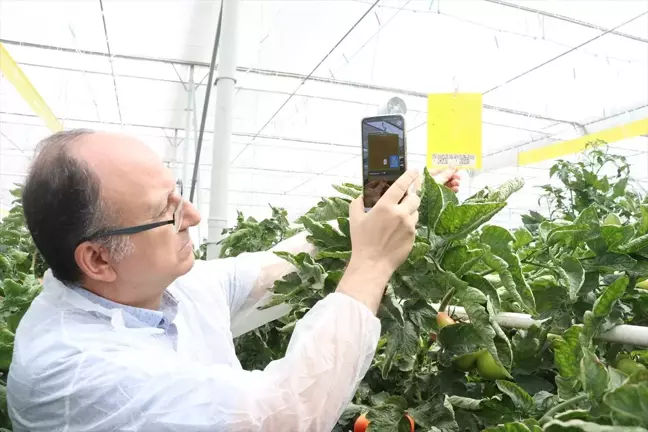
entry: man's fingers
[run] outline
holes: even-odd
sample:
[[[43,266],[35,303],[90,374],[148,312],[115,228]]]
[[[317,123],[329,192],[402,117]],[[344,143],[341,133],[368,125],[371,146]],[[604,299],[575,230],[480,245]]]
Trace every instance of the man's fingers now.
[[[397,204],[405,194],[413,183],[416,181],[419,176],[418,172],[414,170],[408,170],[397,180],[391,185],[380,200],[390,204]]]
[[[454,178],[457,173],[457,168],[448,168],[441,172],[441,173],[434,176],[435,181],[439,184],[445,184],[452,179]]]
[[[409,214],[411,214],[417,211],[420,205],[420,199],[417,194],[408,194],[408,196],[401,202],[400,206]]]

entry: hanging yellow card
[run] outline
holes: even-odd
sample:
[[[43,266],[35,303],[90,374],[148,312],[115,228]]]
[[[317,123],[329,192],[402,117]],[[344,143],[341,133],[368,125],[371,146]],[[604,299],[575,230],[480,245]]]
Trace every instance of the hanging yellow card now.
[[[432,168],[440,168],[451,166],[465,168],[480,169],[482,162],[482,95],[478,93],[451,93],[447,94],[428,94],[428,101],[427,167]]]

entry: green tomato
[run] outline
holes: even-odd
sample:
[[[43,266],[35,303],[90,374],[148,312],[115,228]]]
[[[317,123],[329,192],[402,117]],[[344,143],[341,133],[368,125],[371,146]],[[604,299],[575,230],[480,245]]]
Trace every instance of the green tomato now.
[[[644,370],[648,369],[642,364],[640,364],[634,361],[630,358],[621,358],[617,363],[616,368],[628,375],[632,375],[635,372]]]
[[[477,369],[481,377],[487,380],[493,381],[500,379],[512,379],[512,377],[506,369],[502,366],[498,365],[495,361],[493,357],[488,351],[484,351],[478,356],[477,361]]]
[[[478,358],[483,352],[483,349],[475,352],[462,355],[455,358],[452,363],[455,368],[459,370],[468,372],[473,369]]]
[[[639,288],[648,290],[648,279],[645,280],[640,282],[636,284],[636,287]]]

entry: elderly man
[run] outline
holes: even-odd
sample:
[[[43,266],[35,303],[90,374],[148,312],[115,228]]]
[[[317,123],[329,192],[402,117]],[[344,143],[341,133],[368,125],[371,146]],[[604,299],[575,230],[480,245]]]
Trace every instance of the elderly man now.
[[[403,195],[417,179],[416,173],[406,172],[387,192],[372,211],[365,213],[360,199],[351,204],[352,259],[336,291],[315,306],[296,326],[286,356],[261,371],[243,371],[235,355],[230,328],[232,318],[262,300],[273,282],[293,269],[270,252],[243,255],[237,258],[195,263],[188,229],[201,221],[197,210],[183,198],[183,189],[148,146],[128,136],[74,129],[44,139],[25,184],[23,202],[27,223],[37,246],[50,268],[44,279],[44,289],[26,313],[17,330],[14,355],[8,379],[8,405],[15,432],[82,432],[135,431],[139,432],[262,431],[330,431],[371,363],[380,333],[380,323],[375,316],[387,281],[411,250],[420,202],[416,194]],[[278,246],[290,252],[313,251],[302,235]],[[440,177],[452,187],[459,187],[454,171]]]

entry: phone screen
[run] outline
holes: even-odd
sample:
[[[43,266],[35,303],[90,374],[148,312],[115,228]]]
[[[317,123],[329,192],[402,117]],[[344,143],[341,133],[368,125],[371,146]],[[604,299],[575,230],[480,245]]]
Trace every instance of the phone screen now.
[[[366,210],[372,208],[387,190],[406,170],[405,118],[401,115],[388,115],[362,119],[363,179],[364,206]]]

